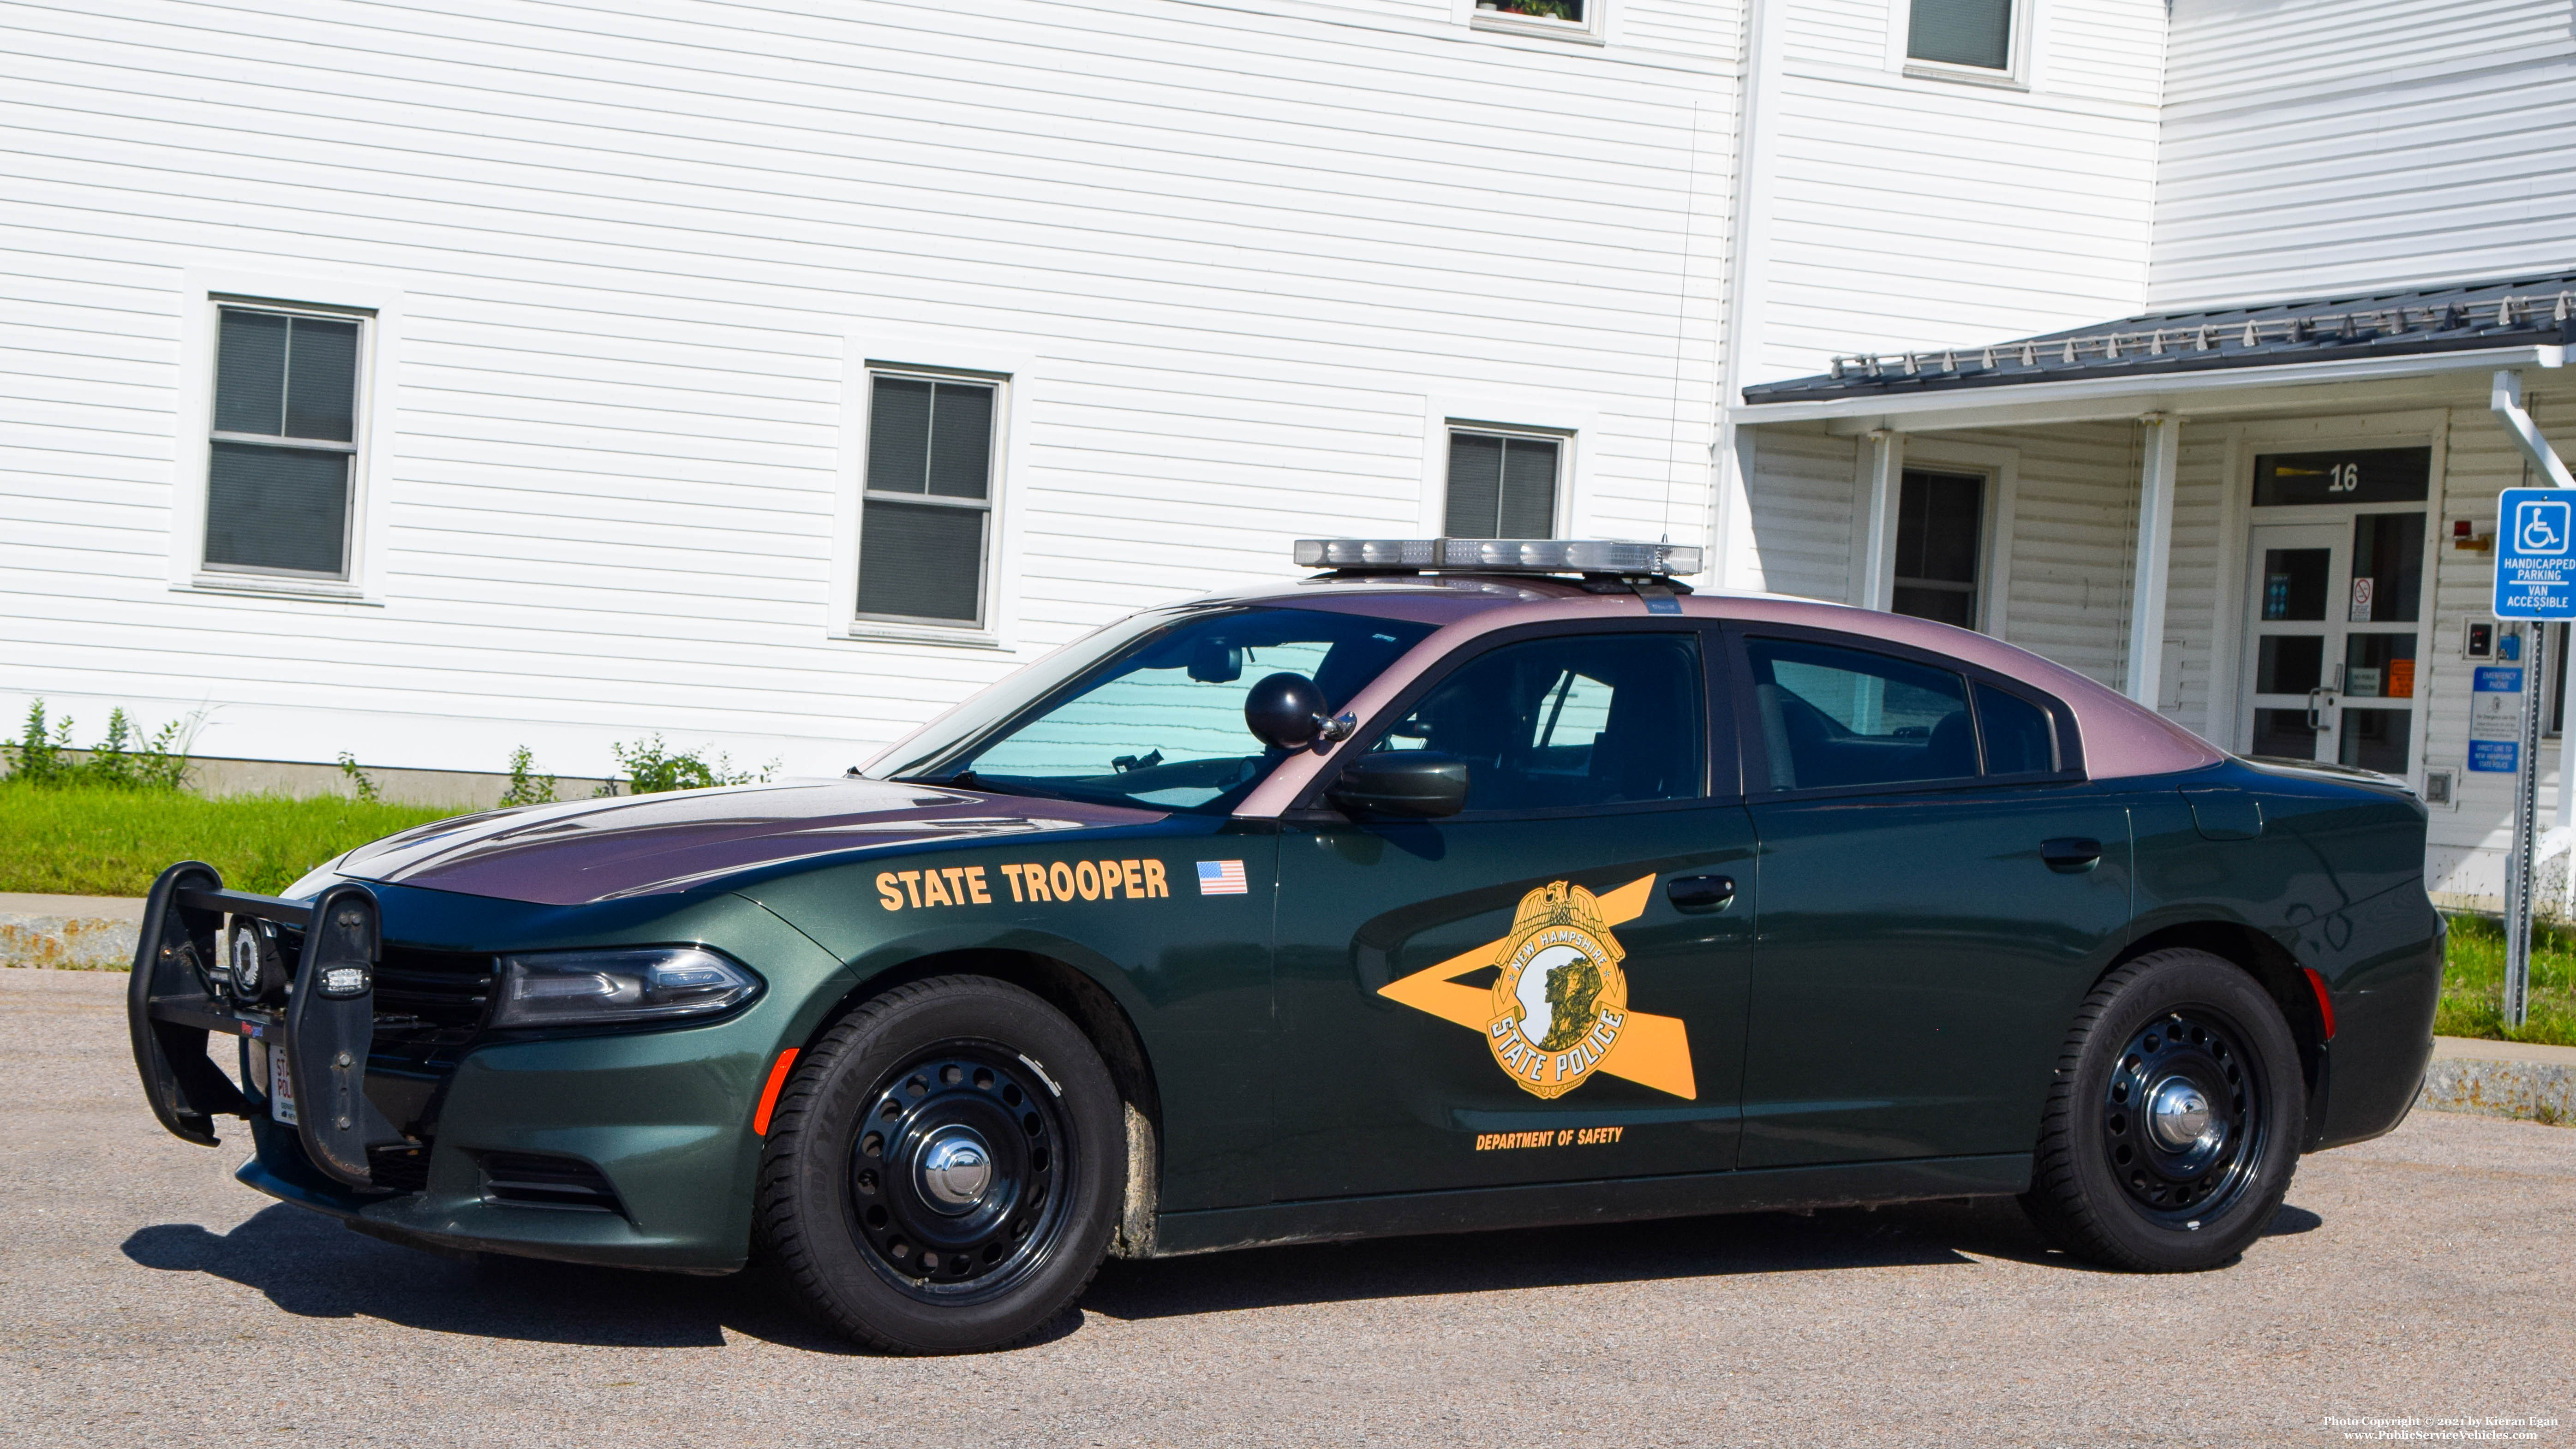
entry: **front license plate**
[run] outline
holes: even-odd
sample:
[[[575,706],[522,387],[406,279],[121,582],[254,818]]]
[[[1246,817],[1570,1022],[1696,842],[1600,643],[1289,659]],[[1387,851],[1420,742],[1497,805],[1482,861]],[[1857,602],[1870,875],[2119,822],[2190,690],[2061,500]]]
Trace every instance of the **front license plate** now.
[[[269,1069],[269,1102],[272,1119],[281,1124],[293,1126],[298,1122],[285,1053],[272,1046],[266,1053]]]

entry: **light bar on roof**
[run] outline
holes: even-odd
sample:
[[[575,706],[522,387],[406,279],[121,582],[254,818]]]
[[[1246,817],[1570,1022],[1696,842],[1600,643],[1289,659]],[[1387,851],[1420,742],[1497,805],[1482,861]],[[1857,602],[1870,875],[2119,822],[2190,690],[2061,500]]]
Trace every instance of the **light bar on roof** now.
[[[1692,546],[1609,540],[1439,538],[1300,540],[1294,546],[1294,560],[1298,566],[1350,571],[1440,570],[1489,573],[1569,573],[1666,576],[1696,575],[1702,568],[1702,549]]]

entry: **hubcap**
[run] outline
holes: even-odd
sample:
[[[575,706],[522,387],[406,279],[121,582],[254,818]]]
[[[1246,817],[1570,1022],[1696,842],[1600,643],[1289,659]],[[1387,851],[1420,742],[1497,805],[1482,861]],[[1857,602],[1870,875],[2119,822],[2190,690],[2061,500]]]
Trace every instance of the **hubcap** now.
[[[959,1127],[946,1131],[920,1153],[919,1170],[924,1195],[934,1209],[952,1214],[966,1212],[982,1199],[993,1175],[988,1146],[971,1129]]]
[[[911,1297],[946,1303],[977,1301],[1004,1292],[1047,1258],[1060,1234],[1070,1187],[1067,1125],[1053,1093],[1018,1054],[996,1044],[955,1041],[932,1049],[880,1080],[852,1134],[848,1176],[852,1234],[883,1278]]]
[[[2244,1048],[2242,1032],[2227,1017],[2207,1008],[2185,1007],[2162,1014],[2135,1031],[2114,1068],[2099,1105],[2099,1132],[2112,1172],[2142,1214],[2171,1228],[2192,1232],[2233,1205],[2254,1181],[2267,1142],[2260,1063]]]
[[[2150,1097],[2150,1130],[2159,1144],[2169,1151],[2180,1152],[2196,1144],[2211,1127],[2212,1115],[2208,1101],[2193,1083],[2181,1076],[2168,1076],[2154,1089]]]

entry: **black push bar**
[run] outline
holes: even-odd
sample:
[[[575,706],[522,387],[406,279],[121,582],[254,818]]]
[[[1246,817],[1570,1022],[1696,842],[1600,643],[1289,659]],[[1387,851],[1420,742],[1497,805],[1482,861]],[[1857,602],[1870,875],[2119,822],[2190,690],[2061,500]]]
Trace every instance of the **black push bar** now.
[[[371,889],[355,881],[333,884],[310,905],[227,890],[213,866],[191,860],[167,868],[151,887],[129,986],[129,1023],[135,1057],[149,1103],[163,1126],[186,1141],[215,1146],[214,1116],[254,1117],[271,1109],[265,1080],[236,1087],[206,1055],[210,1032],[260,1041],[271,1054],[282,1054],[299,1144],[318,1171],[354,1187],[372,1186],[368,1149],[408,1141],[365,1095],[365,1072],[372,1043],[374,974],[381,952],[381,910]],[[245,920],[302,928],[303,943],[290,975],[265,964],[261,937]],[[235,925],[230,957],[218,945],[227,915]]]

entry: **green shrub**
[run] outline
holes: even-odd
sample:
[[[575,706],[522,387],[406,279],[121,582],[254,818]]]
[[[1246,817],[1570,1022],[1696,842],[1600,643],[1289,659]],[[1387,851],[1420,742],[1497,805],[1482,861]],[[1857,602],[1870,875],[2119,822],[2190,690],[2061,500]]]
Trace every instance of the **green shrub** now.
[[[711,765],[701,752],[669,750],[659,733],[648,740],[611,746],[620,764],[627,793],[638,794],[767,782],[779,765],[775,759],[756,773],[733,771],[728,755],[719,754]]]
[[[49,723],[44,699],[32,700],[18,741],[0,745],[10,762],[9,779],[19,784],[50,787],[81,785],[111,789],[176,791],[183,786],[191,768],[186,745],[199,716],[170,722],[146,739],[121,707],[111,710],[104,739],[78,760],[71,717]]]
[[[140,896],[162,869],[174,862],[194,858],[216,866],[230,888],[272,894],[324,861],[362,843],[457,813],[454,809],[366,802],[335,794],[302,799],[257,795],[208,800],[185,792],[106,787],[88,784],[41,786],[13,779],[0,781],[0,891]]]
[[[499,803],[502,808],[530,805],[556,803],[556,776],[535,774],[531,749],[523,744],[514,750],[510,763],[509,784]]]

